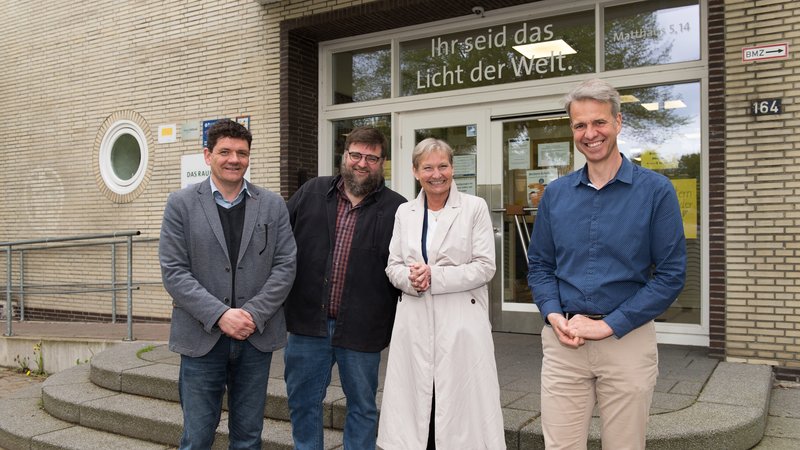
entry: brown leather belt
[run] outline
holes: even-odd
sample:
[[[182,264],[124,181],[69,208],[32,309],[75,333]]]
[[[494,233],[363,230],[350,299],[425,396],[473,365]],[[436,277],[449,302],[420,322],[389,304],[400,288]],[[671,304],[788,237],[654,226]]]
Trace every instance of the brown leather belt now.
[[[565,313],[565,316],[567,320],[577,315],[580,315],[593,320],[601,320],[607,316],[608,315],[600,314],[599,314],[577,313]]]

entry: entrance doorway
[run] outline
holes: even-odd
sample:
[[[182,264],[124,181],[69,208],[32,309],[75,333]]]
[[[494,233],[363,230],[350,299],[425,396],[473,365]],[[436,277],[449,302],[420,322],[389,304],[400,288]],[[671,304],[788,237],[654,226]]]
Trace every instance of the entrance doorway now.
[[[490,315],[494,331],[536,334],[541,332],[543,321],[534,303],[527,285],[527,248],[539,200],[547,183],[583,164],[582,155],[573,151],[570,129],[565,115],[560,112],[492,120],[490,108],[453,108],[446,110],[416,111],[400,115],[400,149],[394,161],[392,177],[399,192],[410,199],[417,196],[420,190],[411,172],[411,157],[415,144],[428,137],[435,137],[446,141],[454,150],[454,181],[460,191],[481,197],[486,201],[491,213],[495,233],[496,273],[489,287],[491,299]]]
[[[526,250],[536,208],[529,199],[541,196],[545,182],[570,171],[571,166],[553,168],[538,161],[538,154],[522,150],[522,146],[531,139],[537,142],[554,142],[549,148],[542,147],[542,151],[550,151],[550,157],[563,156],[547,149],[557,147],[556,143],[563,141],[563,136],[570,136],[566,120],[546,122],[534,119],[529,123],[522,119],[495,122],[490,119],[490,108],[460,108],[406,113],[400,116],[400,150],[394,163],[392,176],[400,193],[410,199],[419,194],[419,185],[415,182],[411,170],[411,155],[416,144],[427,137],[435,137],[448,142],[454,150],[454,179],[459,191],[482,197],[490,208],[495,233],[496,273],[489,286],[491,301],[490,315],[494,331],[514,332],[534,334],[540,333],[543,322],[527,287],[527,265]],[[545,180],[532,179],[538,169]],[[556,170],[552,176],[545,176],[552,170]],[[509,167],[517,167],[513,170],[505,170]]]
[[[446,141],[455,149],[454,178],[459,190],[482,197],[490,209],[495,234],[496,274],[489,287],[491,300],[490,316],[494,331],[540,334],[544,323],[527,285],[527,251],[541,196],[550,182],[585,165],[584,156],[575,150],[568,119],[560,103],[560,96],[546,95],[514,101],[481,103],[476,105],[397,113],[395,122],[397,133],[395,144],[399,149],[392,161],[392,186],[410,200],[420,192],[411,171],[411,156],[415,143],[431,135]],[[620,149],[632,162],[664,174],[672,181],[682,203],[689,256],[686,288],[667,311],[655,320],[660,343],[707,345],[707,302],[701,294],[702,248],[697,205],[701,204],[700,109],[696,102],[687,103],[685,107],[664,110],[634,99],[650,98],[661,92],[663,96],[695,99],[699,97],[699,82],[621,90],[626,99],[621,108],[628,121],[620,136]],[[660,120],[667,113],[671,121]],[[673,105],[667,101],[658,104]]]
[[[562,111],[494,119],[492,123],[492,152],[500,167],[497,173],[501,188],[499,206],[492,209],[501,224],[500,252],[502,259],[498,267],[497,283],[503,286],[499,296],[494,302],[495,317],[493,324],[496,330],[537,334],[541,332],[543,321],[534,303],[527,281],[527,250],[540,201],[547,184],[581,166],[585,161],[580,153],[574,151],[568,118]]]

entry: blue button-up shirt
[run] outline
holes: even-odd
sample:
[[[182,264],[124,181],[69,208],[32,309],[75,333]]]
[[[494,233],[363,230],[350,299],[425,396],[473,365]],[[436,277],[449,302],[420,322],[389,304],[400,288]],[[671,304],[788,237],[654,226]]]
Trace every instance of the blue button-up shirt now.
[[[221,206],[226,209],[229,209],[239,204],[242,200],[245,194],[246,195],[250,196],[249,190],[247,188],[247,182],[243,180],[242,187],[237,195],[233,201],[229,202],[225,200],[222,194],[218,188],[213,181],[213,180],[210,176],[209,178],[212,194],[217,205]]]
[[[666,177],[633,164],[623,155],[622,165],[613,179],[599,190],[590,185],[586,167],[551,182],[546,188],[538,210],[528,254],[529,271],[528,280],[535,302],[545,319],[549,313],[579,313],[608,315],[604,319],[618,338],[661,315],[676,298],[684,286],[686,267],[686,248],[680,208],[674,188]]]

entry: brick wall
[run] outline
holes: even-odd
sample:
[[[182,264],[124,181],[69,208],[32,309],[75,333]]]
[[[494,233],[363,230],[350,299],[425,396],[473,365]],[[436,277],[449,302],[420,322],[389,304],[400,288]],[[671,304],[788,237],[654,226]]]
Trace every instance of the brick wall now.
[[[254,0],[168,0],[161,3],[104,1],[61,3],[2,1],[0,20],[0,121],[5,124],[0,135],[11,144],[0,175],[0,190],[5,194],[0,206],[0,242],[139,229],[144,239],[157,238],[167,193],[180,188],[180,156],[202,152],[201,140],[179,138],[176,143],[162,144],[151,138],[147,182],[135,195],[112,197],[101,183],[96,162],[99,132],[109,117],[123,113],[141,118],[145,133],[156,137],[158,126],[249,114],[253,139],[252,181],[289,197],[304,179],[317,174],[317,45],[319,41],[469,14],[474,1],[444,0],[425,6],[426,14],[418,14],[425,0],[283,1],[262,6]],[[49,284],[98,285],[109,278],[107,261],[97,256],[99,249],[73,250],[66,261],[60,257],[25,259],[25,283],[44,284],[41,280],[56,280]],[[160,278],[155,244],[135,250],[133,280],[147,283],[134,293],[134,315],[143,319],[169,317],[171,300],[157,283]],[[30,311],[110,313],[110,293],[92,292],[61,296],[42,296],[27,292],[24,302]],[[527,0],[487,0],[482,3],[489,10],[523,3]],[[13,264],[13,283],[18,284],[20,268],[16,255]],[[124,313],[124,303],[116,309]]]
[[[201,152],[200,140],[181,139],[171,144],[153,143],[150,149],[151,172],[146,187],[130,202],[114,203],[99,188],[93,151],[99,128],[108,117],[120,111],[133,111],[145,120],[148,132],[155,136],[158,125],[249,114],[253,136],[252,181],[289,196],[305,177],[316,175],[317,139],[317,44],[321,41],[463,15],[475,2],[442,0],[418,14],[422,0],[282,1],[262,7],[255,0],[223,1],[170,0],[157,4],[113,1],[77,2],[71,5],[4,0],[0,22],[0,119],[5,125],[0,134],[9,145],[0,173],[0,241],[140,229],[144,238],[157,238],[166,194],[180,187],[180,156]],[[800,47],[800,1],[709,0],[709,175],[711,351],[732,360],[774,364],[787,372],[800,367],[800,318],[797,208],[800,110],[794,96],[800,87],[800,64],[794,55]],[[98,283],[108,279],[108,256],[76,249],[65,260],[54,257],[37,265],[33,255],[25,264],[26,280],[32,283]],[[160,285],[156,246],[144,243],[134,251],[134,279],[147,284],[134,294],[134,314],[144,319],[160,320],[169,316],[170,302]],[[89,293],[65,298],[25,295],[30,314],[43,311],[104,315],[110,313],[109,293]],[[775,62],[741,63],[741,47],[788,41],[791,58]],[[785,114],[756,118],[746,115],[748,100],[771,97],[783,97]],[[486,11],[525,2],[521,0],[484,0]],[[19,267],[15,258],[13,280],[18,281]],[[123,265],[117,264],[118,279],[124,279]],[[125,313],[122,301],[116,314]]]
[[[708,100],[709,115],[708,138],[709,143],[708,160],[709,199],[708,204],[709,225],[708,229],[709,241],[709,354],[722,359],[725,354],[725,313],[726,309],[725,244],[725,70],[725,41],[724,0],[709,0],[708,5],[708,23],[709,75]]]
[[[778,374],[800,373],[800,215],[798,191],[800,187],[800,107],[797,96],[800,89],[800,2],[785,0],[726,0],[725,5],[726,52],[725,57],[726,83],[726,189],[725,193],[727,285],[726,352],[728,360],[776,365]],[[742,63],[742,47],[787,42],[789,46],[789,59]],[[784,114],[756,117],[748,114],[749,101],[766,98],[783,98]]]
[[[0,2],[0,50],[0,135],[7,144],[0,177],[0,242],[140,229],[143,238],[157,238],[167,193],[180,188],[180,156],[202,152],[200,139],[181,139],[168,145],[152,142],[149,151],[151,173],[145,188],[131,201],[114,203],[98,185],[97,165],[93,160],[98,130],[107,118],[118,111],[133,111],[146,121],[146,131],[155,136],[159,125],[226,117],[249,115],[253,137],[252,182],[285,194],[289,191],[281,180],[287,149],[281,142],[280,101],[280,21],[362,3],[358,1],[281,2],[264,7],[253,0],[171,0],[160,2],[81,1],[67,4],[48,2],[20,2],[8,0]],[[26,284],[98,284],[109,280],[108,250],[75,248],[66,256],[54,254],[48,261],[33,255],[25,261]],[[29,311],[81,311],[110,315],[110,293],[84,293],[66,296],[37,296],[29,292],[24,298]],[[144,318],[164,318],[170,316],[170,300],[159,284],[142,286],[134,295],[134,315]],[[134,256],[134,280],[145,282],[160,281],[156,245],[137,246]],[[14,256],[13,284],[18,284],[19,264]],[[124,279],[124,265],[118,264],[118,279]],[[125,311],[124,301],[118,304],[118,314]]]

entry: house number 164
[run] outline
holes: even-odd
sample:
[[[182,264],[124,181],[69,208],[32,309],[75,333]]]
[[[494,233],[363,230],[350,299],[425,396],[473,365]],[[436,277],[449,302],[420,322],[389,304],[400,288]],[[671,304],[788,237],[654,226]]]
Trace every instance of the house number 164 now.
[[[764,115],[774,115],[781,114],[781,99],[759,99],[752,102],[750,106],[750,113],[755,116]]]

